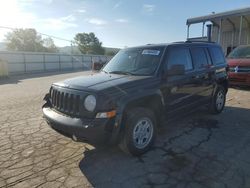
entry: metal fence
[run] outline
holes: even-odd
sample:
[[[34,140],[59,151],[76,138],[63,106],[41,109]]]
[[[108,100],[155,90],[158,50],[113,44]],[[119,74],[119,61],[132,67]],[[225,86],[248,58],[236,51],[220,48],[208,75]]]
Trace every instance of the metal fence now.
[[[87,70],[91,69],[93,62],[100,62],[98,61],[107,62],[112,58],[110,56],[98,55],[73,55],[69,54],[51,53],[28,52],[20,52],[4,51],[0,51],[0,59],[7,62],[9,74],[18,74],[27,73],[42,72],[55,71],[78,70]]]

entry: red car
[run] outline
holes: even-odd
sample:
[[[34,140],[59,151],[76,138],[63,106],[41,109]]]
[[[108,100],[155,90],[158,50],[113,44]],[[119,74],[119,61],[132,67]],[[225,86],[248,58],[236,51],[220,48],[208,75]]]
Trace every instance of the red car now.
[[[228,59],[229,71],[229,81],[230,85],[246,86],[250,86],[250,45],[243,45],[245,46],[240,46],[234,49],[228,56],[227,61]]]

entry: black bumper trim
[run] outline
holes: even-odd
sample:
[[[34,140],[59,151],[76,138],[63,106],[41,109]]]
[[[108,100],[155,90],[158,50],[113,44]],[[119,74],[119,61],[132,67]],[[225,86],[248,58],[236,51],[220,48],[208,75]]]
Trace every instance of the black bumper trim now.
[[[92,143],[93,143],[105,140],[111,138],[112,128],[114,124],[114,119],[87,119],[75,118],[67,116],[66,116],[55,111],[49,107],[44,107],[43,109],[43,113],[44,117],[50,126],[58,132],[64,135],[72,138],[73,134],[74,135],[81,140],[86,140]]]

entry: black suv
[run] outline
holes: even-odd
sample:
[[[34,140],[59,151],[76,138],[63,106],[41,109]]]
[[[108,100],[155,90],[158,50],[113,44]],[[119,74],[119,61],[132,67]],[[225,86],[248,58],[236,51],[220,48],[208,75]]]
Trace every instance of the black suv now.
[[[157,126],[167,117],[179,114],[206,105],[211,113],[218,114],[223,110],[228,89],[227,71],[226,62],[221,47],[215,43],[197,42],[179,42],[170,44],[148,45],[123,49],[116,55],[97,73],[86,76],[78,77],[66,80],[52,85],[49,92],[45,97],[46,104],[43,107],[43,114],[49,125],[54,129],[64,135],[69,136],[75,140],[81,139],[85,139],[91,143],[104,138],[113,143],[118,143],[124,151],[128,152],[134,155],[139,155],[147,151],[152,144],[156,135]]]

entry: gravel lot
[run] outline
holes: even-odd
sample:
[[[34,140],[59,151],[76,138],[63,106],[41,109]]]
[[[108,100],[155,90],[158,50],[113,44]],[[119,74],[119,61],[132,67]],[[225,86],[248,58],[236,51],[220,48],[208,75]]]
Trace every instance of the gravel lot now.
[[[51,74],[39,74],[27,76],[17,76],[7,80],[0,80],[0,187],[19,187],[23,188],[40,187],[141,187],[214,188],[250,188],[250,89],[229,89],[226,106],[222,114],[215,116],[209,115],[202,109],[196,113],[167,122],[165,126],[159,130],[159,136],[152,150],[138,159],[124,154],[118,148],[102,147],[98,148],[84,143],[77,143],[57,133],[50,128],[43,119],[41,109],[43,97],[53,82],[88,73],[78,71],[77,73]]]

